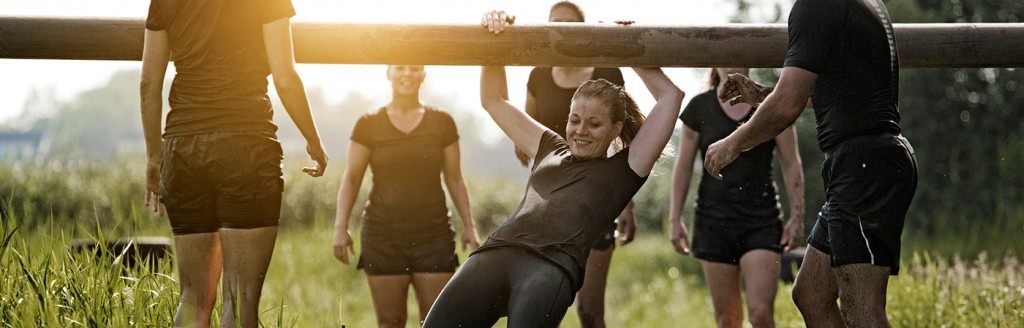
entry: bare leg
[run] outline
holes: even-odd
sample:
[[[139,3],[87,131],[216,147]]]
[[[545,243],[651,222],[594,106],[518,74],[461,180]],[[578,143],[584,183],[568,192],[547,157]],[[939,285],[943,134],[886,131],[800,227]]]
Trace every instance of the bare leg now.
[[[735,328],[742,327],[743,319],[742,299],[739,284],[739,275],[740,267],[735,265],[706,261],[702,261],[702,266],[711,296],[717,324],[721,328]]]
[[[224,306],[224,312],[221,319],[221,327],[259,327],[259,303],[266,274],[272,256],[278,230],[276,226],[251,229],[233,229],[223,228],[219,230],[223,242],[224,274],[222,283]]]
[[[378,323],[378,327],[405,327],[407,316],[407,299],[409,286],[412,280],[412,275],[406,274],[399,275],[367,275]]]
[[[212,313],[217,298],[217,285],[220,278],[222,264],[220,236],[216,233],[199,233],[195,234],[179,235],[174,236],[176,259],[179,275],[181,297],[174,324],[175,327],[209,327]]]
[[[412,275],[412,282],[416,295],[419,311],[419,319],[421,326],[428,312],[442,290],[453,275],[453,273],[416,273]]]
[[[846,327],[838,308],[837,301],[839,292],[835,276],[829,262],[829,255],[818,250],[812,246],[808,246],[793,288],[793,298],[804,319],[806,326],[810,328],[821,327]]]
[[[605,292],[609,268],[614,248],[602,251],[602,250],[591,249],[588,259],[585,274],[584,283],[577,295],[578,310],[578,314],[582,328],[604,328],[605,324],[604,320]]]
[[[838,282],[840,302],[840,310],[843,318],[849,327],[892,327],[885,314],[887,283],[890,271],[890,267],[877,266],[869,264],[849,264],[835,268],[835,276]]]
[[[780,268],[781,254],[768,250],[758,249],[745,253],[740,260],[740,268],[743,278],[747,297],[748,313],[752,327],[758,328],[765,327],[770,328],[775,327],[774,316],[774,302],[778,287]]]

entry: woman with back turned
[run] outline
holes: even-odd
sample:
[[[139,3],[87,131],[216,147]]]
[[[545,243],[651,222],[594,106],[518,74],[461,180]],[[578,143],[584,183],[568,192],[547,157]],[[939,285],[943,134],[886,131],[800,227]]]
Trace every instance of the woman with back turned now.
[[[165,206],[174,236],[181,297],[174,326],[208,326],[217,297],[217,286],[222,277],[224,311],[221,316],[221,326],[257,327],[261,290],[274,247],[280,214],[283,183],[281,166],[282,150],[275,133],[278,127],[271,121],[273,114],[267,91],[267,76],[272,74],[275,87],[286,110],[307,142],[307,150],[317,166],[302,170],[313,177],[322,176],[328,159],[312,118],[302,82],[295,70],[289,19],[295,13],[289,0],[221,0],[187,1],[152,0],[147,18],[140,91],[142,116],[148,161],[147,166],[146,202],[162,215]],[[170,107],[165,128],[161,129],[163,80],[172,51],[176,73],[168,100]]]

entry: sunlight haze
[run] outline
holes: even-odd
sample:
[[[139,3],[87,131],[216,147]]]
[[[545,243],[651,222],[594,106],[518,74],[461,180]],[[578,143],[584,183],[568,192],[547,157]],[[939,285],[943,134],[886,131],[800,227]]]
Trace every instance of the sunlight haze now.
[[[418,22],[466,24],[479,22],[481,13],[491,9],[502,9],[517,16],[517,22],[546,23],[549,6],[556,1],[483,1],[461,0],[433,1],[380,0],[374,1],[308,0],[292,0],[297,13],[292,22],[372,22],[413,23]],[[51,92],[61,101],[67,101],[78,93],[104,84],[115,71],[140,69],[141,62],[116,61],[23,60],[0,59],[0,89],[4,90],[4,97],[0,98],[0,124],[23,115],[23,106],[34,90],[38,92]],[[706,1],[685,0],[676,1],[635,0],[630,2],[614,1],[576,1],[585,11],[588,23],[621,19],[634,19],[640,24],[681,25],[716,24],[726,23],[735,11],[735,4],[724,0]],[[376,100],[382,105],[388,100],[390,90],[381,65],[345,65],[299,64],[298,68],[308,90],[320,90],[330,104],[352,93]],[[4,0],[0,2],[0,14],[8,16],[109,17],[145,17],[150,2],[142,0],[62,1],[50,0],[18,1]],[[445,108],[452,112],[472,112],[476,115],[484,115],[478,104],[479,67],[469,66],[451,67],[433,66],[427,68],[428,76],[423,89],[453,96],[452,103],[457,103],[462,108]],[[669,76],[690,96],[702,92],[706,69],[665,69]],[[508,69],[511,103],[521,105],[525,100],[525,86],[530,67],[515,67]],[[653,100],[634,73],[624,69],[627,88],[633,92],[645,112],[653,105]],[[28,118],[46,113],[27,113]],[[172,65],[167,78],[174,76]]]

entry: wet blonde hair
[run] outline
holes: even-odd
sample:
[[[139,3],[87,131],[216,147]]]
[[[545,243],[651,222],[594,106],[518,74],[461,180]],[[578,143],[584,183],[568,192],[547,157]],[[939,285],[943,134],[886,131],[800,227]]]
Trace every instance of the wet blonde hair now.
[[[618,138],[622,144],[616,146],[628,146],[638,132],[646,117],[639,109],[638,105],[631,95],[622,87],[602,78],[585,82],[579,87],[573,96],[573,102],[579,99],[584,98],[595,100],[603,104],[608,108],[612,123],[623,122],[623,128]]]

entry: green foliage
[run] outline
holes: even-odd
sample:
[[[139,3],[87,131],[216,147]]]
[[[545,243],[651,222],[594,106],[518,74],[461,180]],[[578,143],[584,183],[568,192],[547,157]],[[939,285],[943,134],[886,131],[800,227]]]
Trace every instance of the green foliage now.
[[[0,286],[0,321],[4,327],[49,326],[131,327],[170,326],[180,297],[173,259],[167,259],[152,266],[124,267],[119,258],[132,255],[123,251],[101,252],[98,256],[70,251],[68,237],[59,225],[23,229],[18,223],[22,216],[14,215],[0,226]],[[889,280],[888,314],[895,326],[908,327],[952,326],[1019,327],[1024,324],[1024,268],[1016,256],[1007,256],[994,261],[983,255],[969,262],[956,257],[949,260],[924,253],[915,253],[900,275]],[[373,327],[376,323],[365,274],[335,260],[331,253],[331,229],[302,228],[284,230],[279,236],[263,291],[260,319],[265,327],[322,327],[326,326]],[[643,236],[632,244],[617,248],[610,271],[607,295],[607,321],[610,326],[663,327],[692,326],[701,327],[714,326],[713,310],[698,260],[675,254],[664,237]],[[799,327],[804,324],[790,298],[791,286],[781,284],[776,299],[776,319],[778,327]],[[407,326],[415,326],[418,316],[413,297],[409,296]],[[572,307],[563,321],[563,327],[579,327]],[[91,234],[90,239],[101,241],[109,235],[105,226]],[[117,220],[140,220],[142,215],[130,215]],[[218,320],[222,302],[217,302],[214,320]],[[504,327],[504,319],[497,326]]]
[[[920,227],[922,232],[933,233],[944,224],[953,229],[966,228],[979,220],[1004,227],[1012,227],[1010,220],[1021,215],[1020,204],[1024,196],[1024,169],[1019,164],[1024,162],[1024,127],[1018,123],[1024,118],[1024,93],[1018,92],[1016,84],[1024,79],[1024,71],[1012,69],[943,69],[939,70],[912,70],[905,73],[901,92],[904,132],[914,145],[917,153],[921,183],[918,189],[914,211],[925,215],[915,215],[907,224]],[[935,222],[933,218],[944,213],[967,220],[960,221]],[[970,192],[970,201],[965,203],[964,192]],[[936,95],[942,95],[939,102]]]
[[[993,265],[984,252],[971,262],[966,262],[957,256],[950,261],[942,257],[933,257],[926,253],[914,253],[907,272],[890,280],[887,299],[890,319],[895,327],[1020,327],[1024,322],[1024,268],[1017,257],[1007,256]]]
[[[670,204],[673,168],[675,163],[675,156],[670,157],[663,157],[657,164],[644,185],[633,198],[634,210],[637,219],[637,235],[653,234],[660,235],[662,231],[670,231],[668,219]],[[687,224],[692,223],[692,206],[693,196],[697,192],[690,192],[691,197],[684,203],[684,218],[688,219]],[[691,190],[696,186],[698,179],[692,179]],[[699,176],[699,171],[693,175]],[[679,144],[676,140],[674,144]]]
[[[470,193],[472,210],[477,224],[477,228],[481,238],[485,238],[491,232],[507,220],[509,215],[513,213],[520,203],[525,193],[526,180],[497,176],[474,176],[466,178],[467,187]],[[449,203],[449,209],[454,209],[453,205]]]
[[[1024,118],[1024,92],[1020,92],[1024,70],[1011,68],[971,68],[967,69],[914,69],[901,71],[901,110],[904,133],[914,145],[918,161],[920,182],[907,224],[909,233],[926,237],[957,231],[964,238],[987,244],[1012,244],[1011,249],[1024,249],[1014,236],[1024,232],[1024,166],[1024,125],[1019,124]],[[972,0],[949,1],[917,0],[892,1],[900,10],[889,9],[897,22],[1019,22],[1024,16],[1024,2]]]
[[[6,327],[83,326],[96,327],[170,326],[177,304],[177,282],[169,275],[173,269],[170,262],[162,262],[154,266],[144,263],[131,269],[121,265],[121,258],[130,255],[123,252],[115,253],[103,251],[97,256],[87,253],[77,253],[64,246],[68,244],[64,234],[55,226],[30,232],[16,228],[15,221],[4,221],[0,231],[5,236],[0,253],[0,288],[3,292],[0,298],[0,321]],[[96,235],[94,239],[103,240],[103,235]]]
[[[60,160],[6,161],[0,165],[0,198],[9,203],[9,210],[12,215],[24,218],[21,223],[28,228],[45,227],[53,223],[70,228],[77,225],[88,231],[94,231],[97,223],[115,231],[133,230],[137,222],[115,219],[119,217],[127,217],[143,211],[143,173],[144,159],[140,156],[135,163],[124,157],[107,162],[84,160]],[[137,182],[131,178],[137,176]]]

